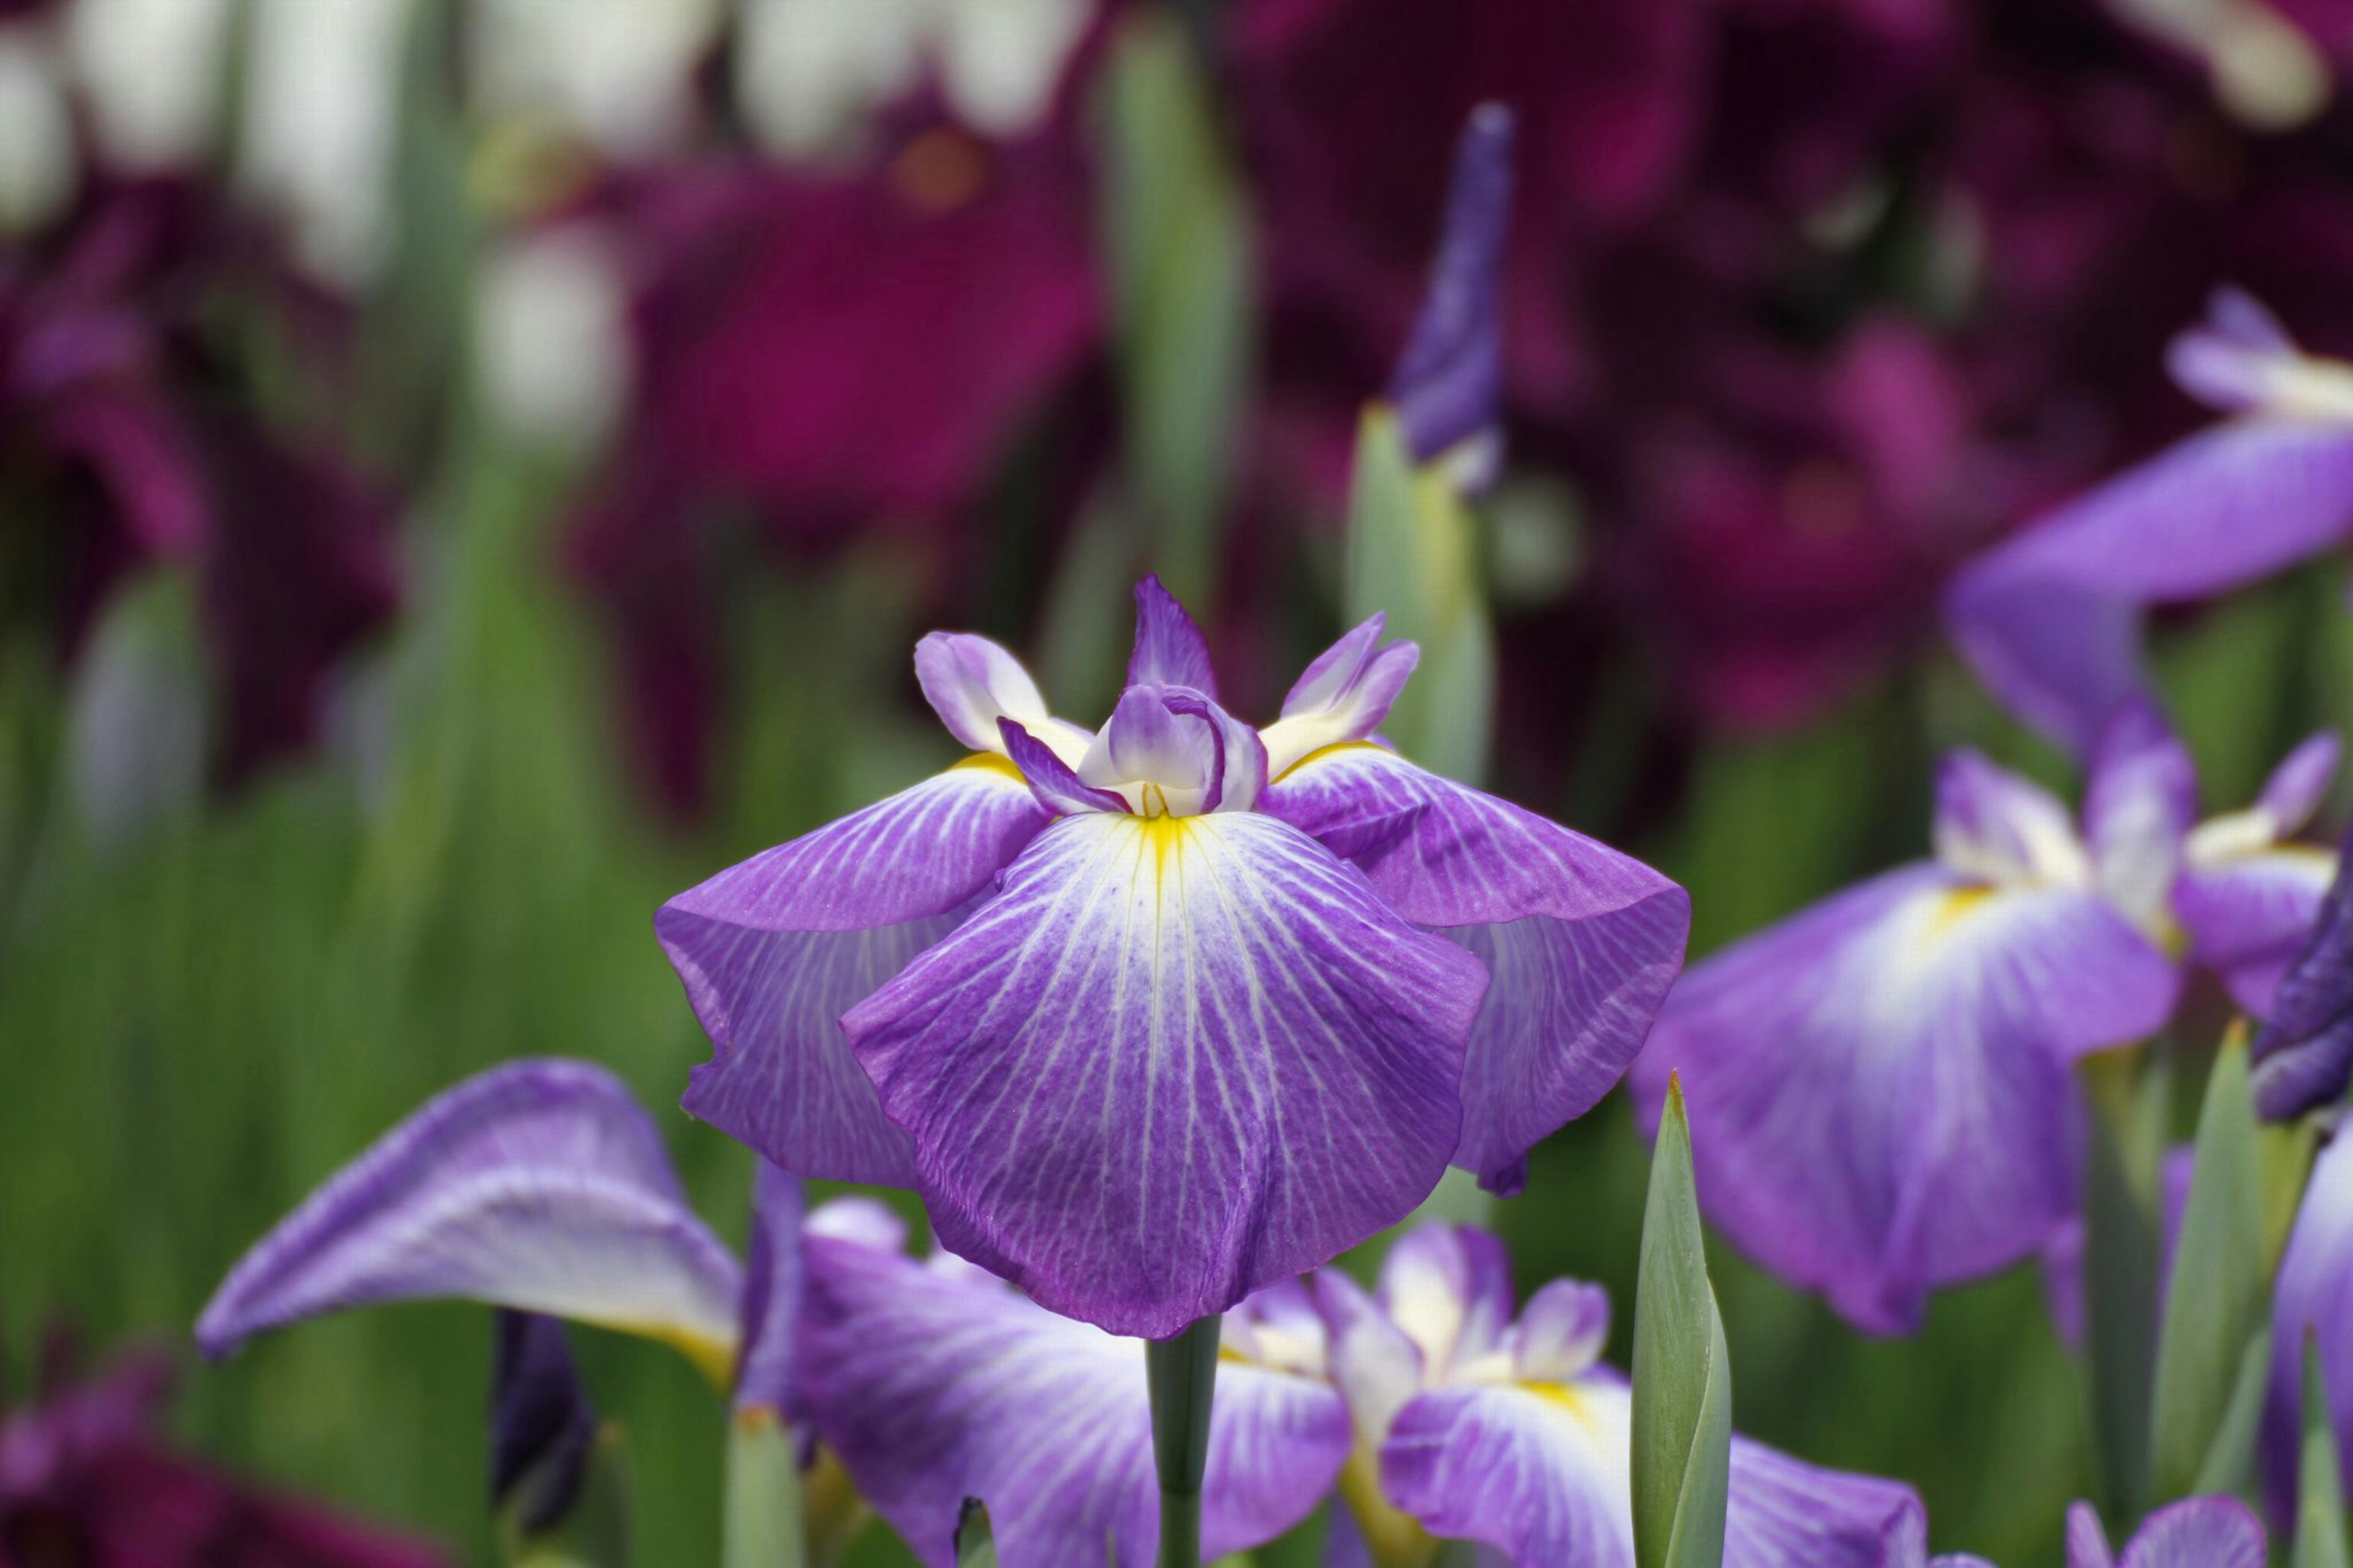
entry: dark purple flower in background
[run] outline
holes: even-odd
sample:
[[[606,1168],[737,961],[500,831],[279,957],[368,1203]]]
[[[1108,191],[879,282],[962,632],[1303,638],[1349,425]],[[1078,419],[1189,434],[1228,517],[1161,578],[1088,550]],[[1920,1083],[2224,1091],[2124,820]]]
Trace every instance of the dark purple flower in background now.
[[[259,343],[233,338],[227,321],[277,339],[270,346],[295,374],[328,385],[343,326],[337,307],[299,283],[257,231],[224,205],[220,194],[192,179],[94,180],[50,230],[0,250],[0,466],[11,500],[0,521],[0,543],[16,561],[8,613],[37,617],[70,658],[117,587],[136,571],[162,565],[193,574],[217,674],[216,771],[234,781],[315,737],[332,669],[393,614],[400,594],[389,500],[324,437],[270,418],[239,354]]]
[[[441,1568],[448,1561],[440,1552],[298,1501],[254,1491],[234,1479],[172,1451],[158,1439],[157,1428],[173,1378],[169,1363],[153,1355],[133,1355],[93,1378],[47,1388],[31,1405],[0,1415],[0,1561],[33,1568],[55,1563],[82,1568]]]
[[[723,692],[715,610],[730,563],[726,530],[748,528],[758,547],[807,560],[860,535],[915,540],[944,579],[967,556],[962,536],[975,504],[1015,442],[1095,366],[1106,335],[1089,211],[1088,169],[1069,92],[1040,128],[1002,140],[978,135],[924,101],[895,114],[876,154],[848,172],[730,163],[620,176],[607,202],[628,281],[634,388],[619,448],[572,537],[572,557],[615,627],[638,752],[665,803],[682,811],[700,802]]]
[[[1532,1145],[1599,1100],[1630,1060],[1679,965],[1690,906],[1681,888],[1598,842],[1421,769],[1370,740],[1416,664],[1412,644],[1381,642],[1377,616],[1314,661],[1263,731],[1221,709],[1202,636],[1155,579],[1145,580],[1127,688],[1100,733],[1056,717],[1013,655],[979,637],[933,633],[915,652],[923,692],[970,756],[930,780],[721,873],[665,904],[655,925],[717,1054],[696,1072],[685,1105],[798,1174],[916,1186],[945,1247],[1013,1280],[1043,1304],[1122,1332],[1165,1337],[1405,1217],[1453,1163],[1495,1191],[1517,1191]]]
[[[2304,946],[2277,985],[2273,1007],[2253,1046],[2253,1087],[2258,1111],[2267,1119],[2283,1120],[2325,1106],[2340,1097],[2353,1076],[2353,855],[2352,844],[2340,847],[2334,878]]]

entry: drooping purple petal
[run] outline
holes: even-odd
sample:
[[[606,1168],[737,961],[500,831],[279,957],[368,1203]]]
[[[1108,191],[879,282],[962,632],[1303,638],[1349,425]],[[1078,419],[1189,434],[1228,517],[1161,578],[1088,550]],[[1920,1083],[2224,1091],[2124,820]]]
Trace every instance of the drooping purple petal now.
[[[2187,749],[2151,701],[2137,698],[2123,704],[2106,725],[2094,752],[2085,795],[2084,831],[2102,890],[2137,923],[2149,930],[2161,920],[2197,808],[2196,769]]]
[[[1419,661],[1419,646],[1409,641],[1380,642],[1387,617],[1377,612],[1313,660],[1287,694],[1277,721],[1261,731],[1269,757],[1269,778],[1278,780],[1303,759],[1323,748],[1366,739],[1374,734],[1410,678]]]
[[[1433,1186],[1461,1133],[1461,1052],[1486,980],[1475,959],[1401,921],[1359,873],[1287,825],[1256,813],[1176,818],[1093,815],[1060,820],[1006,871],[997,898],[843,1019],[849,1040],[892,1120],[914,1136],[920,1186],[944,1246],[1017,1282],[1045,1304],[1120,1332],[1163,1338],[1270,1282],[1304,1271],[1404,1216]]]
[[[1008,1563],[1151,1564],[1157,1543],[1157,1505],[1143,1353],[1138,1344],[1047,1311],[979,1272],[941,1273],[904,1257],[812,1238],[804,1344],[807,1402],[818,1434],[840,1458],[861,1494],[928,1564],[949,1565],[958,1500],[970,1495],[985,1501]],[[1349,1420],[1337,1394],[1320,1379],[1229,1357],[1219,1363],[1203,1508],[1203,1546],[1210,1558],[1261,1545],[1304,1518],[1329,1490],[1349,1449]]]
[[[2305,1189],[2274,1283],[2271,1376],[2261,1443],[2265,1499],[2274,1522],[2293,1519],[2297,1506],[2304,1346],[2309,1334],[2316,1343],[2331,1426],[2338,1436],[2340,1460],[2347,1463],[2347,1485],[2353,1487],[2353,1343],[2345,1303],[2353,1297],[2353,1140],[2339,1135],[2322,1148]]]
[[[2312,935],[2337,867],[2337,857],[2327,850],[2301,845],[2285,846],[2190,865],[2175,882],[2170,901],[2173,915],[2189,937],[2189,958],[2221,974],[2239,1005],[2256,1017],[2268,1017],[2278,1009],[2277,992],[2289,968]]]
[[[1975,560],[1955,580],[1945,601],[1948,628],[1980,677],[2021,717],[2085,753],[2117,705],[2145,687],[2137,652],[2139,609],[2147,605],[2206,598],[2269,574],[2340,542],[2353,524],[2353,423],[2255,415],[2217,425],[2113,479]]]
[[[756,1162],[751,1226],[739,1321],[742,1327],[732,1404],[738,1412],[758,1407],[788,1415],[797,1409],[796,1343],[805,1275],[800,1252],[805,1204],[799,1180],[764,1157]]]
[[[1631,858],[1495,797],[1450,782],[1374,745],[1329,750],[1268,787],[1260,807],[1303,828],[1364,869],[1383,898],[1409,920],[1442,930],[1478,956],[1493,976],[1472,1039],[1463,1081],[1464,1130],[1453,1160],[1494,1191],[1517,1191],[1528,1149],[1593,1106],[1625,1073],[1681,966],[1689,921],[1689,898],[1680,887]]]
[[[1130,686],[1151,684],[1187,687],[1216,700],[1217,686],[1206,639],[1182,605],[1154,574],[1142,579],[1135,586],[1136,626],[1126,680]]]
[[[2337,1100],[2353,1079],[2353,836],[2341,850],[2329,885],[2306,925],[2306,936],[2271,996],[2267,1020],[2253,1047],[2253,1088],[2258,1112],[2273,1120],[2287,1119]]]
[[[565,1516],[576,1496],[597,1422],[579,1379],[562,1321],[540,1314],[503,1310],[497,1312],[492,1397],[490,1493],[494,1506],[503,1508],[514,1500],[520,1523],[526,1531],[544,1531]]]
[[[664,904],[654,927],[714,1048],[713,1059],[692,1071],[685,1108],[802,1176],[911,1185],[912,1169],[905,1135],[890,1124],[839,1032],[839,1016],[954,927],[962,910],[1049,819],[1019,772],[998,757],[976,758],[867,808],[736,865]]]
[[[1790,1283],[1823,1291],[1841,1312],[1867,1331],[1894,1334],[1916,1327],[1927,1291],[2030,1257],[2075,1205],[2079,1109],[2068,1066],[2076,1055],[2154,1032],[2172,1012],[2175,967],[2096,894],[2060,888],[2004,891],[1968,882],[1931,863],[1881,875],[1735,945],[1687,972],[1663,1010],[1632,1079],[1646,1119],[1655,1123],[1670,1073],[1680,1072],[1691,1119],[1703,1208],[1748,1254]]]
[[[2123,1552],[2119,1568],[2265,1568],[2266,1537],[2260,1520],[2244,1504],[2231,1497],[2205,1496],[2182,1500],[2156,1511],[2145,1521]],[[2103,1559],[2075,1559],[2074,1513],[2070,1510],[2070,1568],[2105,1568]]]
[[[1501,1549],[1515,1562],[1630,1568],[1633,1555],[1630,1500],[1630,1397],[1616,1373],[1599,1373],[1567,1384],[1458,1385],[1420,1394],[1400,1414],[1382,1454],[1382,1483],[1389,1500],[1441,1538],[1471,1540]],[[1727,1505],[1725,1568],[1883,1568],[1918,1500],[1909,1489],[1895,1482],[1810,1467],[1759,1444],[1735,1437]]]
[[[1043,809],[1058,816],[1095,812],[1124,813],[1129,809],[1127,801],[1119,794],[1085,784],[1072,768],[1044,743],[1010,718],[998,721],[1007,752]]]
[[[1501,276],[1510,217],[1514,121],[1508,108],[1490,102],[1473,110],[1458,143],[1444,225],[1419,316],[1388,392],[1414,458],[1424,464],[1471,442],[1477,459],[1462,488],[1474,492],[1492,483],[1500,463],[1503,335]]]
[[[734,1258],[688,1208],[657,1131],[626,1088],[607,1072],[585,1063],[529,1059],[492,1069],[438,1095],[322,1185],[238,1261],[199,1319],[195,1336],[207,1355],[223,1355],[256,1333],[326,1311],[397,1301],[459,1297],[584,1321],[673,1342],[723,1382],[733,1366],[741,1275]]]

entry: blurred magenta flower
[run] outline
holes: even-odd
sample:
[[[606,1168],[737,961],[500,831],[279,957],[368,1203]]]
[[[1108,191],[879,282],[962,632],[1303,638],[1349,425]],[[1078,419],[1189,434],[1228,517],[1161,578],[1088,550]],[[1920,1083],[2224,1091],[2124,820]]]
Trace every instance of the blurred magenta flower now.
[[[111,595],[132,572],[161,563],[194,575],[218,674],[217,771],[234,781],[314,737],[332,667],[392,615],[400,595],[389,500],[325,439],[277,426],[265,415],[217,321],[236,309],[283,336],[287,364],[328,383],[338,308],[299,284],[260,237],[227,208],[221,194],[189,178],[94,179],[50,231],[0,250],[0,406],[11,431],[0,465],[24,502],[0,527],[19,538],[18,612],[34,615],[72,657]]]
[[[1599,1359],[1608,1334],[1609,1302],[1601,1288],[1565,1279],[1545,1285],[1514,1314],[1510,1261],[1498,1239],[1472,1227],[1428,1225],[1405,1234],[1388,1253],[1375,1295],[1335,1268],[1318,1272],[1312,1288],[1329,1331],[1332,1373],[1347,1399],[1357,1444],[1334,1530],[1352,1529],[1356,1562],[1384,1564],[1425,1561],[1430,1537],[1476,1542],[1516,1563],[1631,1564],[1634,1552],[1629,1488],[1631,1396],[1626,1378]],[[1736,1436],[1733,1442],[1725,1568],[1882,1568],[1921,1527],[1918,1500],[1909,1488],[1889,1480],[1817,1468]]]
[[[2274,1005],[2253,1046],[2253,1089],[2259,1114],[2282,1121],[2327,1105],[2341,1097],[2353,1076],[2353,868],[2346,846],[2340,846],[2335,873],[2304,945],[2275,987]]]
[[[0,1561],[30,1568],[54,1563],[101,1568],[441,1568],[448,1560],[429,1546],[347,1521],[309,1504],[263,1494],[163,1446],[155,1432],[172,1379],[169,1364],[158,1356],[134,1354],[92,1380],[48,1389],[30,1405],[0,1415]]]
[[[1064,100],[1038,130],[1003,140],[986,137],[923,104],[906,108],[872,159],[846,173],[728,163],[621,176],[606,204],[627,277],[634,373],[621,443],[571,538],[573,558],[616,629],[637,743],[665,803],[682,811],[699,803],[723,681],[713,607],[729,564],[723,528],[749,522],[763,546],[802,558],[865,534],[912,533],[944,568],[955,563],[963,521],[1018,437],[1083,379],[1103,347],[1105,329],[1074,103]]]
[[[655,925],[717,1054],[693,1075],[686,1107],[800,1174],[916,1186],[945,1247],[1011,1279],[1045,1305],[1124,1333],[1163,1337],[1318,1263],[1406,1215],[1452,1161],[1497,1191],[1517,1190],[1531,1145],[1596,1102],[1620,1076],[1680,964],[1689,900],[1672,881],[1587,837],[1418,768],[1371,740],[1418,658],[1412,644],[1382,644],[1377,616],[1314,661],[1263,731],[1222,710],[1199,631],[1155,578],[1144,581],[1127,689],[1099,734],[1056,717],[1012,655],[979,637],[933,633],[915,653],[923,694],[971,757],[931,780],[719,874],[664,905]]]
[[[1946,610],[1954,637],[1978,672],[2021,716],[2078,750],[2088,746],[2116,705],[2146,686],[2138,653],[2140,614],[2147,605],[2206,598],[2275,572],[2343,542],[2353,524],[2353,365],[2300,353],[2270,313],[2241,293],[2218,294],[2207,322],[2174,340],[2169,364],[2183,388],[2228,418],[2054,512],[1973,562],[1950,585]]]
[[[1869,1332],[1899,1333],[1916,1328],[1929,1291],[2033,1256],[2076,1211],[2082,1110],[2070,1068],[2083,1055],[2150,1036],[2173,1014],[2184,957],[2223,970],[2251,1010],[2263,1011],[2279,950],[2252,951],[2242,913],[2211,925],[2214,910],[2264,906],[2277,920],[2274,940],[2292,954],[2317,909],[2320,881],[2295,896],[2268,875],[2275,848],[2267,836],[2252,856],[2217,854],[2215,823],[2193,830],[2196,783],[2189,755],[2150,707],[2132,703],[2119,713],[2094,752],[2081,824],[2049,792],[1968,751],[1947,757],[1939,778],[1934,858],[1888,871],[1736,943],[1692,969],[1670,998],[1633,1076],[1646,1116],[1655,1121],[1671,1072],[1680,1072],[1691,1116],[1701,1198],[1708,1215],[1746,1251],[1787,1281],[1823,1292],[1841,1313]]]
[[[859,1492],[927,1564],[951,1565],[959,1499],[985,1500],[1005,1560],[1013,1563],[1104,1563],[1137,1568],[1155,1561],[1159,1525],[1143,1349],[1135,1342],[1047,1311],[976,1267],[943,1252],[919,1263],[892,1237],[858,1240],[812,1236],[807,1244],[807,1291],[803,1343],[806,1402],[816,1434],[838,1455]],[[1255,1294],[1225,1314],[1204,1492],[1203,1548],[1209,1558],[1255,1548],[1298,1523],[1327,1495],[1348,1451],[1348,1417],[1324,1371],[1323,1329],[1303,1287],[1293,1280]]]
[[[674,1345],[741,1405],[782,1408],[790,1403],[790,1349],[798,1287],[778,1271],[797,1269],[800,1205],[797,1184],[764,1165],[755,1196],[754,1269],[748,1272],[689,1208],[658,1131],[629,1091],[605,1069],[576,1061],[522,1059],[482,1073],[438,1094],[323,1184],[240,1258],[201,1314],[195,1334],[206,1355],[224,1356],[258,1333],[324,1312],[406,1300],[462,1298],[641,1335]]]

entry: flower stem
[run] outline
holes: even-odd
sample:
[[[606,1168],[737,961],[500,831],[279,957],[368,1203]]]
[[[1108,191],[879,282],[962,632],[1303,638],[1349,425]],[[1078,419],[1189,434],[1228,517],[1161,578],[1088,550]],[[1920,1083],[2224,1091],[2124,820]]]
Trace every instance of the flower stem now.
[[[1168,1340],[1145,1342],[1146,1364],[1155,1463],[1161,1493],[1159,1568],[1199,1568],[1201,1558],[1200,1517],[1221,1318],[1201,1319]]]
[[[723,1568],[803,1568],[807,1561],[803,1522],[803,1490],[793,1435],[772,1408],[753,1405],[733,1414],[727,1447],[723,1550]]]

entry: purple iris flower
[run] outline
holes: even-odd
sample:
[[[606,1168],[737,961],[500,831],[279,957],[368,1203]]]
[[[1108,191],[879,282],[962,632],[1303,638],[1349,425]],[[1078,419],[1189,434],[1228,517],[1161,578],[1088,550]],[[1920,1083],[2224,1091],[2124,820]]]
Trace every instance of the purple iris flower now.
[[[2087,1503],[2076,1502],[2069,1510],[2066,1533],[2067,1568],[2265,1568],[2267,1542],[2261,1521],[2238,1500],[2216,1495],[2184,1499],[2155,1511],[2145,1520],[2120,1555],[2113,1551],[2097,1514]],[[1986,1559],[1966,1553],[1937,1556],[1928,1568],[1994,1568]],[[1893,1560],[1888,1568],[1922,1568],[1922,1554]]]
[[[840,1459],[859,1492],[927,1564],[951,1564],[959,1499],[982,1499],[1008,1563],[1104,1563],[1136,1568],[1155,1562],[1159,1525],[1143,1350],[1135,1342],[1046,1310],[976,1266],[944,1251],[918,1262],[893,1238],[810,1237],[806,1247],[807,1290],[801,1342],[805,1405],[818,1436]],[[1203,1548],[1209,1558],[1261,1545],[1305,1518],[1329,1491],[1349,1450],[1349,1418],[1325,1372],[1324,1330],[1303,1286],[1293,1280],[1258,1293],[1225,1314],[1204,1496]]]
[[[2257,808],[2192,827],[2197,786],[2189,755],[2152,708],[2137,702],[2119,712],[2095,746],[2080,823],[2052,794],[1968,751],[1947,757],[1939,778],[1934,858],[1883,873],[1693,967],[1664,1008],[1633,1077],[1646,1116],[1655,1121],[1670,1072],[1680,1070],[1692,1121],[1701,1199],[1708,1214],[1741,1247],[1787,1281],[1824,1292],[1836,1309],[1864,1331],[1893,1334],[1916,1328],[1929,1290],[1989,1272],[2037,1253],[2076,1211],[2082,1110],[2070,1067],[2082,1055],[2150,1036],[2172,1015],[2185,958],[2219,970],[2249,1011],[2267,1011],[2279,970],[2309,928],[2325,878],[2281,876],[2284,825],[2309,811],[2334,764],[2334,741],[2308,742],[2273,779]]]
[[[1948,587],[1945,612],[1953,636],[1978,673],[2022,717],[2079,750],[2089,746],[2116,705],[2146,686],[2139,656],[2139,626],[2145,606],[2208,597],[2279,571],[2344,541],[2353,525],[2353,364],[2302,353],[2267,310],[2242,292],[2218,292],[2206,322],[2175,338],[2168,364],[2182,388],[2227,417],[2066,505],[1969,563]]]
[[[2274,1359],[2261,1448],[2267,1504],[2276,1524],[2294,1518],[2298,1487],[2298,1435],[2301,1422],[2303,1348],[2308,1335],[2315,1339],[2341,1458],[2353,1458],[2353,1337],[2348,1337],[2346,1301],[2353,1285],[2353,1142],[2339,1133],[2321,1150],[2308,1181],[2274,1282],[2273,1315]],[[2353,1484],[2353,1463],[2347,1464],[2347,1480]]]
[[[915,1186],[945,1247],[1019,1285],[1041,1304],[1119,1332],[1162,1338],[1317,1264],[1409,1214],[1451,1161],[1504,1193],[1522,1184],[1527,1149],[1603,1096],[1630,1061],[1681,963],[1688,896],[1653,870],[1567,829],[1418,768],[1373,739],[1418,658],[1411,643],[1383,643],[1377,616],[1314,661],[1262,731],[1223,710],[1200,632],[1155,578],[1144,581],[1128,687],[1100,733],[1056,718],[1012,655],[980,637],[932,633],[914,656],[923,691],[970,757],[926,782],[723,872],[663,906],[656,927],[717,1054],[693,1075],[685,1106],[798,1174]]]
[[[438,1095],[327,1182],[243,1256],[200,1316],[195,1338],[206,1355],[225,1355],[259,1332],[332,1310],[406,1300],[459,1298],[642,1335],[675,1345],[721,1387],[733,1386],[737,1407],[788,1408],[801,1215],[797,1184],[764,1166],[755,1197],[754,1266],[748,1272],[690,1208],[654,1124],[617,1079],[590,1063],[521,1060],[482,1073]],[[543,1371],[550,1352],[525,1344]]]
[[[2277,985],[2270,1016],[2253,1047],[2253,1088],[2258,1112],[2274,1120],[2288,1119],[2337,1100],[2353,1077],[2353,875],[2348,874],[2344,847],[2340,847],[2336,873],[2303,949]]]
[[[1446,458],[1452,463],[1466,493],[1490,488],[1500,472],[1503,452],[1503,276],[1511,208],[1514,117],[1502,105],[1488,102],[1474,110],[1459,141],[1439,248],[1420,315],[1392,376],[1388,394],[1416,461],[1426,464]]]
[[[1318,1272],[1312,1284],[1331,1336],[1330,1363],[1353,1419],[1356,1446],[1343,1480],[1345,1543],[1335,1561],[1390,1566],[1430,1562],[1433,1538],[1477,1542],[1508,1563],[1627,1568],[1634,1562],[1630,1496],[1630,1392],[1626,1377],[1599,1360],[1609,1327],[1609,1300],[1599,1287],[1565,1279],[1546,1285],[1514,1315],[1510,1259],[1495,1237],[1471,1227],[1429,1225],[1406,1234],[1389,1252],[1373,1294],[1336,1269]],[[1917,1497],[1901,1483],[1811,1468],[1757,1443],[1734,1438],[1725,1568],[1882,1568],[1923,1527]]]

